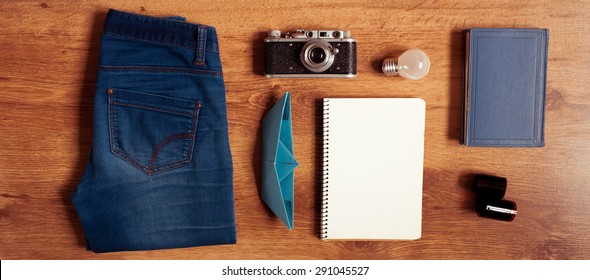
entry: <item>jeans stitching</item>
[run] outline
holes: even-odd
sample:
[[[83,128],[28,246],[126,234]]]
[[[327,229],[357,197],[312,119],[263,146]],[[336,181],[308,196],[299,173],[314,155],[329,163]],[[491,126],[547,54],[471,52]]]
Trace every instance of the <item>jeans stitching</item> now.
[[[110,94],[108,97],[108,107],[109,123],[110,141],[111,151],[115,153],[117,149],[118,150],[116,146],[117,139],[117,135],[115,132],[116,125],[114,109],[111,105],[112,97]]]
[[[189,147],[189,150],[194,151],[194,147],[196,136],[197,138],[198,122],[201,108],[199,106],[196,111],[196,113],[193,117],[193,124],[192,124],[194,132],[194,138],[193,136],[192,142]],[[191,151],[190,156],[191,161],[193,153]]]
[[[179,47],[192,50],[195,47],[191,46],[187,46],[179,44],[172,43],[168,43],[151,40],[144,39],[132,36],[130,36],[108,32],[104,32],[103,34],[106,35],[133,40],[160,45],[168,46],[173,47]]]
[[[159,230],[162,231],[178,229],[185,229],[183,228],[190,229],[203,229],[205,230],[210,229],[208,230],[221,229],[230,227],[234,227],[236,225],[233,223],[229,223],[231,224],[227,224],[218,226],[195,226],[181,227],[177,226],[172,228],[174,229],[166,229],[166,228]]]
[[[132,18],[144,21],[153,22],[157,22],[165,24],[172,24],[184,29],[192,30],[196,27],[213,28],[212,26],[201,24],[196,23],[192,23],[184,21],[172,20],[168,18],[164,18],[150,17],[138,14],[123,12],[115,14],[116,17]]]
[[[148,175],[152,175],[173,169],[187,164],[192,161],[192,153],[196,136],[196,126],[198,115],[200,109],[195,108],[192,114],[173,111],[164,111],[154,107],[116,102],[113,94],[108,94],[108,117],[110,135],[109,140],[112,153],[114,154],[141,170]],[[116,113],[115,106],[117,105],[165,112],[178,113],[185,116],[192,116],[192,125],[191,130],[187,133],[176,134],[168,137],[159,143],[153,151],[150,159],[150,163],[147,167],[131,157],[131,155],[119,148],[117,144],[118,140],[118,134],[116,131]],[[162,148],[166,145],[179,140],[186,140],[190,140],[188,150],[191,152],[184,151],[182,159],[157,168],[155,165],[156,158]]]
[[[187,116],[191,116],[194,114],[189,113],[172,110],[164,109],[160,109],[160,108],[142,105],[131,104],[129,103],[125,103],[114,101],[110,102],[114,105],[116,105],[128,107],[139,108],[149,110],[162,112]]]
[[[143,171],[148,175],[152,175],[173,169],[184,165],[190,163],[191,159],[186,157],[184,154],[184,159],[168,164],[164,166],[155,168],[148,166],[146,166],[133,159],[129,154],[119,149],[115,148],[112,152],[129,163]],[[193,139],[195,137],[189,137]],[[181,138],[176,140],[182,140]]]
[[[162,148],[163,148],[169,144],[179,140],[191,139],[195,136],[190,135],[193,133],[189,132],[188,133],[176,134],[170,136],[161,141],[152,152],[152,155],[150,159],[149,164],[147,167],[150,170],[156,170],[155,166],[157,158]],[[185,153],[184,157],[188,157],[189,156]]]
[[[197,37],[197,44],[196,53],[195,64],[200,65],[204,65],[206,64],[205,57],[206,37],[207,33],[206,32],[206,28],[199,26],[197,30],[198,30]]]
[[[148,172],[143,166],[143,165],[131,158],[128,154],[121,151],[117,144],[118,140],[118,133],[115,132],[116,128],[116,122],[115,118],[116,114],[113,102],[113,96],[109,94],[108,99],[109,128],[110,134],[110,142],[111,150],[113,153],[134,166],[147,173]]]
[[[105,35],[116,37],[143,42],[172,47],[180,47],[185,49],[194,50],[196,46],[189,45],[191,46],[181,45],[183,44],[169,43],[161,42],[152,40],[144,39],[132,36],[129,36],[121,34],[109,32],[104,32]],[[214,49],[209,49],[204,51],[209,52],[211,52],[219,55],[219,51]]]
[[[189,159],[183,159],[183,160],[171,163],[161,167],[158,167],[151,169],[148,170],[148,175],[152,175],[171,170],[185,165],[191,162]]]
[[[194,144],[196,137],[197,125],[198,121],[198,117],[200,110],[198,107],[194,112],[192,120],[192,126],[190,131],[185,134],[189,137],[185,139],[191,140],[188,146],[184,148],[189,150],[185,152],[186,159],[180,162],[175,162],[178,164],[173,163],[163,166],[158,167],[154,167],[151,162],[153,160],[150,160],[151,172],[153,174],[173,169],[184,164],[190,163],[192,160],[192,156],[194,149]],[[159,151],[162,147],[160,143],[157,148],[157,154]],[[153,156],[154,166],[157,155],[155,157],[153,153],[152,158]],[[173,141],[169,142],[172,143]]]
[[[188,159],[191,163],[194,150],[194,146],[195,140],[197,136],[197,131],[198,119],[200,111],[200,103],[201,102],[197,101],[199,105],[198,107],[195,107],[195,109],[192,120],[192,131],[189,132],[192,134],[192,138],[190,142],[188,147],[184,148],[188,150],[184,152],[188,155]]]
[[[122,150],[115,150],[114,153],[118,156],[126,161],[131,164],[143,171],[147,174],[150,175],[152,175],[146,167],[132,158],[126,153],[121,151]]]
[[[112,66],[100,65],[99,68],[105,71],[130,71],[137,70],[135,71],[156,72],[184,73],[189,74],[201,74],[208,75],[216,77],[220,77],[223,76],[222,72],[220,71],[211,70],[193,69],[175,67],[155,66]]]

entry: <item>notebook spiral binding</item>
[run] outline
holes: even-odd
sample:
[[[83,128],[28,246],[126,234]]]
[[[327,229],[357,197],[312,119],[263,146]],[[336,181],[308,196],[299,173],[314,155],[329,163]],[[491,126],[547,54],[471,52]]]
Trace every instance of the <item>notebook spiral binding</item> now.
[[[323,157],[322,180],[322,189],[321,224],[321,228],[320,239],[328,239],[328,215],[329,205],[328,201],[329,183],[329,100],[324,99],[323,102]]]

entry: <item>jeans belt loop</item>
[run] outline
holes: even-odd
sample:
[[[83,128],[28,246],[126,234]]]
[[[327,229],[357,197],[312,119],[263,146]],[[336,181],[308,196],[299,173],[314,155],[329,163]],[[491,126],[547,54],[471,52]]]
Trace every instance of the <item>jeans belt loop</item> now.
[[[206,64],[205,57],[205,53],[207,37],[207,27],[205,26],[198,26],[197,33],[197,45],[195,51],[195,65],[204,65]]]

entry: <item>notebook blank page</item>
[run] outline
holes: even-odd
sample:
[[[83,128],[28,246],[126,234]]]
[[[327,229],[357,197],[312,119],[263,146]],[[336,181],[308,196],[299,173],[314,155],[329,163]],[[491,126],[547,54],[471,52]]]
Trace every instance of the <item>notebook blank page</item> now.
[[[425,102],[418,98],[333,98],[329,101],[329,171],[328,218],[327,239],[417,239],[421,237],[422,191],[424,146]]]

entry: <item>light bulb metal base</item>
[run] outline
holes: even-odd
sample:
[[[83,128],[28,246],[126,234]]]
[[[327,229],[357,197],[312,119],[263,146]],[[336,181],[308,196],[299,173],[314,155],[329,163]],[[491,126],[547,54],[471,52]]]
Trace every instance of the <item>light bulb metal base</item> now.
[[[388,76],[398,76],[399,74],[398,62],[397,58],[387,58],[383,61],[382,66],[382,72]]]

